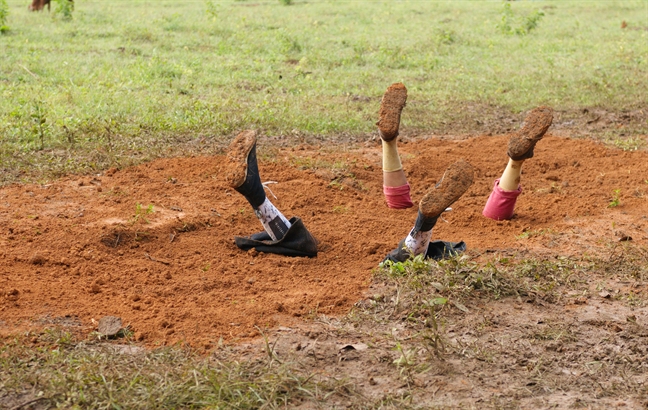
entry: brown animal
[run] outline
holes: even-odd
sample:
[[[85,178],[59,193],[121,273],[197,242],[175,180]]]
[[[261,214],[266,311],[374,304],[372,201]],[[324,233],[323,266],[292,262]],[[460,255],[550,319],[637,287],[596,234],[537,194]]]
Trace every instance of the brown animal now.
[[[51,9],[51,3],[50,5],[51,0],[32,0],[32,4],[27,8],[32,11],[38,11],[43,10],[46,5],[47,7],[49,12]],[[68,1],[73,2],[73,0]]]
[[[48,9],[49,12],[51,8],[50,0],[33,0],[31,5],[29,6],[29,10],[34,11],[39,11],[44,9],[45,5],[47,5]]]

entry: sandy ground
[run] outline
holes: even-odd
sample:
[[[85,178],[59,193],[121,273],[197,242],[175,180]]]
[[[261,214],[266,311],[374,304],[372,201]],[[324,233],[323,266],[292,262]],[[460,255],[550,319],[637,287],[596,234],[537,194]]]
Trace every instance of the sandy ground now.
[[[261,179],[277,183],[269,185],[276,199],[268,192],[273,203],[288,216],[300,216],[320,244],[317,258],[292,258],[237,250],[232,238],[263,230],[244,198],[226,186],[221,176],[224,156],[163,159],[132,168],[110,171],[90,177],[67,177],[46,185],[12,185],[0,189],[0,333],[7,334],[38,325],[73,323],[86,332],[96,329],[96,323],[103,315],[118,315],[135,333],[136,339],[152,346],[182,342],[208,349],[222,339],[230,341],[244,340],[258,336],[258,329],[290,326],[309,314],[342,315],[366,295],[373,271],[384,256],[408,233],[416,217],[416,208],[400,211],[387,209],[383,199],[380,143],[375,140],[354,147],[327,145],[275,150],[262,143],[259,150]],[[536,146],[535,156],[523,165],[522,190],[513,220],[498,223],[480,215],[494,180],[506,166],[506,136],[485,136],[470,138],[432,137],[404,138],[399,145],[415,204],[449,164],[463,157],[476,168],[475,183],[434,228],[434,238],[454,241],[465,240],[472,255],[525,251],[538,255],[605,255],[611,242],[627,240],[644,247],[647,237],[648,152],[622,152],[588,140],[548,136]],[[616,194],[619,206],[609,206]]]

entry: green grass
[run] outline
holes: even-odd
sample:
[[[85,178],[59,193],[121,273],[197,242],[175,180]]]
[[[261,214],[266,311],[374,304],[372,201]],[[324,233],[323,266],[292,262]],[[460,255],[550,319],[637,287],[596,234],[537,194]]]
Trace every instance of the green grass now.
[[[165,408],[234,408],[238,409],[281,408],[303,401],[316,403],[339,392],[345,392],[345,382],[333,378],[317,382],[314,375],[299,370],[294,363],[281,363],[270,356],[265,360],[252,360],[248,361],[208,359],[198,356],[189,350],[174,347],[147,352],[141,349],[132,353],[119,353],[119,348],[93,341],[78,340],[68,333],[57,331],[48,331],[38,335],[26,335],[44,347],[32,347],[27,336],[0,345],[0,408],[10,392],[21,393],[25,386],[35,386],[28,397],[47,403],[49,407],[106,409],[111,408],[138,409]]]
[[[373,131],[380,96],[389,83],[403,80],[409,87],[410,101],[404,116],[404,126],[412,130],[444,131],[476,129],[483,117],[501,111],[516,113],[539,104],[549,104],[562,111],[594,106],[615,111],[641,107],[648,93],[647,76],[648,34],[646,30],[647,1],[523,1],[511,3],[489,2],[372,2],[298,1],[287,7],[279,1],[142,2],[77,2],[68,22],[60,13],[29,13],[23,1],[9,0],[8,32],[0,35],[0,159],[4,167],[0,182],[123,166],[160,156],[182,154],[185,150],[218,149],[235,130],[254,127],[270,134],[357,135]],[[515,35],[500,29],[504,16],[515,31],[540,11],[544,14],[525,35]],[[623,19],[629,28],[619,28]]]

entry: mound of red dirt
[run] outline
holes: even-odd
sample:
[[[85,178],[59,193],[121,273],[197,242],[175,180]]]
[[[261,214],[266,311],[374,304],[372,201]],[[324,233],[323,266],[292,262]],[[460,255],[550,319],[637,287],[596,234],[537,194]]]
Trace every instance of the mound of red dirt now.
[[[221,169],[224,157],[162,159],[133,168],[109,171],[93,177],[68,177],[47,185],[13,185],[0,189],[0,332],[9,333],[40,323],[73,322],[90,331],[104,314],[121,317],[135,332],[136,337],[150,345],[185,342],[206,348],[222,339],[230,340],[258,335],[258,328],[281,325],[312,313],[342,314],[361,298],[379,261],[409,232],[416,217],[416,208],[400,211],[387,209],[383,200],[380,144],[327,152],[321,147],[301,147],[281,151],[272,159],[259,162],[263,181],[275,181],[268,196],[288,216],[299,215],[320,243],[317,258],[294,258],[240,251],[233,242],[234,235],[247,235],[263,230],[244,198],[224,184]],[[601,253],[613,241],[630,239],[644,245],[647,238],[646,204],[648,153],[613,150],[591,141],[547,137],[536,146],[535,156],[523,166],[522,189],[513,221],[495,222],[480,215],[494,181],[506,165],[507,136],[459,140],[432,138],[401,142],[400,148],[415,204],[451,163],[463,157],[475,167],[475,184],[435,226],[433,238],[466,242],[473,256],[487,251],[568,254]]]

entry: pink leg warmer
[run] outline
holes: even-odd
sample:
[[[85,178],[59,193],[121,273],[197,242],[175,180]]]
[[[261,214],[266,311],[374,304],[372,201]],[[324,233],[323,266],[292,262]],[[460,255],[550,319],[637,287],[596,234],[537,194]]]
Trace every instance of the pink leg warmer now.
[[[499,187],[499,183],[500,179],[495,180],[493,189],[486,203],[483,213],[485,217],[496,220],[503,220],[510,219],[513,214],[517,198],[523,190],[520,185],[516,191],[506,191]]]
[[[383,186],[383,190],[388,207],[394,209],[404,209],[412,207],[414,205],[411,200],[410,193],[410,184],[406,184],[398,187]]]

